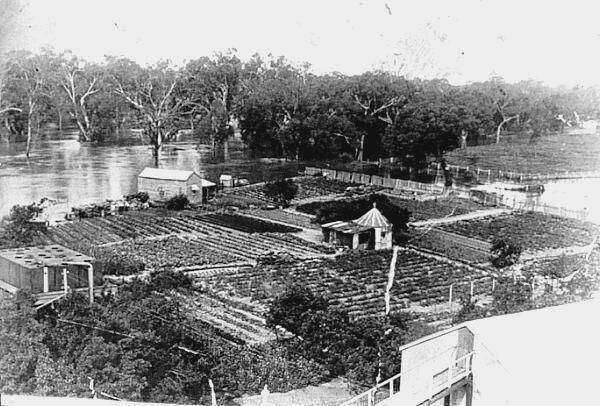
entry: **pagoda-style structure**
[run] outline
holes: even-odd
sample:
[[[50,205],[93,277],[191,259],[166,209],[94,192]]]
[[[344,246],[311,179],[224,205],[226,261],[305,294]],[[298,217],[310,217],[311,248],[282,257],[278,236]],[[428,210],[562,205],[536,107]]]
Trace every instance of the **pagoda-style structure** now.
[[[324,237],[324,241],[334,245],[348,247],[352,249],[372,249],[376,250],[392,248],[392,225],[382,214],[376,207],[375,202],[372,209],[356,220],[350,221],[338,221],[327,223],[322,225],[322,229]]]

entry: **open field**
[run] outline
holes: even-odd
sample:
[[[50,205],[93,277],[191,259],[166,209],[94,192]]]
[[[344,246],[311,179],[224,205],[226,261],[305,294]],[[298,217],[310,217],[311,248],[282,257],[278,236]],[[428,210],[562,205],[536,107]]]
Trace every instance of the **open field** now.
[[[589,222],[583,222],[535,212],[518,212],[499,216],[467,220],[441,225],[436,228],[463,236],[490,242],[497,238],[507,240],[521,245],[523,249],[532,251],[546,249],[585,245],[591,243],[593,239],[600,231],[599,227]]]
[[[534,174],[543,174],[570,171],[600,171],[600,136],[593,134],[561,134],[544,137],[532,143],[527,136],[517,137],[503,141],[499,144],[469,147],[465,149],[456,149],[446,154],[446,159],[449,164],[495,170],[518,172]]]
[[[240,268],[239,272],[198,277],[202,284],[215,294],[242,299],[249,299],[260,303],[267,304],[290,283],[298,283],[325,297],[331,304],[349,312],[352,317],[367,317],[383,312],[385,308],[384,295],[391,257],[391,251],[354,251],[332,258],[289,261],[276,261],[272,263],[261,263],[255,267]],[[395,280],[391,293],[392,310],[406,309],[411,303],[422,304],[433,304],[448,301],[450,284],[454,284],[454,294],[456,298],[469,292],[471,280],[475,281],[475,293],[488,293],[491,289],[491,277],[484,271],[454,262],[445,261],[410,250],[401,250],[398,255]]]

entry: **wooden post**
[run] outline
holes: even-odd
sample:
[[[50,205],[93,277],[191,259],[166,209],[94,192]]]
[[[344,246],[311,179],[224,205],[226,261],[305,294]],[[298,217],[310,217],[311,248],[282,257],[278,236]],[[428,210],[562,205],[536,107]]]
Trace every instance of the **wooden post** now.
[[[474,281],[471,281],[470,284],[470,296],[473,297],[474,291]]]
[[[494,277],[492,280],[492,292],[494,292],[495,288],[496,281]]]
[[[68,292],[68,285],[67,274],[68,272],[66,268],[63,268],[63,285],[64,293],[67,294]]]
[[[453,292],[453,284],[451,284],[449,290],[449,302],[450,308],[452,308]]]
[[[44,266],[43,271],[43,292],[49,292],[49,271],[47,266]]]
[[[492,169],[488,170],[488,183],[491,179],[491,170]]]
[[[90,304],[94,304],[94,283],[93,266],[91,263],[88,267],[88,276],[89,296]]]

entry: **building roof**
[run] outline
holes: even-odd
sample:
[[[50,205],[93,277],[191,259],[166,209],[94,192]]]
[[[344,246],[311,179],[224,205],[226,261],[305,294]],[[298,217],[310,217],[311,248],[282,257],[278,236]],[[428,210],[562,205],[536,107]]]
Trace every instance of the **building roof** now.
[[[194,171],[184,170],[163,169],[157,168],[151,168],[147,167],[137,176],[143,178],[166,180],[186,181],[195,173]]]
[[[337,221],[326,223],[327,224],[322,224],[322,228],[327,228],[332,229],[338,232],[350,234],[356,234],[365,231],[369,230],[373,227],[360,225],[353,222]]]
[[[0,257],[4,258],[25,268],[32,269],[38,269],[44,266],[54,267],[63,266],[68,262],[92,262],[93,258],[59,245],[50,245],[46,246],[39,246],[0,250]]]
[[[364,226],[374,228],[386,228],[390,227],[390,223],[375,206],[374,202],[373,208],[366,213],[362,216],[354,221],[354,223]]]
[[[216,184],[203,178],[202,178],[200,183],[202,187],[212,187],[216,186]]]

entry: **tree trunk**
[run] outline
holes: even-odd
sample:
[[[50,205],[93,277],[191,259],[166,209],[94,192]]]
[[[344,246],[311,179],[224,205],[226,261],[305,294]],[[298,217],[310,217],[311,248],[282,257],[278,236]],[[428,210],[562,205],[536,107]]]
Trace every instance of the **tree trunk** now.
[[[228,141],[226,138],[223,143],[224,159],[225,161],[229,160],[229,146]]]
[[[26,155],[28,158],[30,154],[31,140],[32,136],[31,127],[31,115],[29,115],[28,117],[27,136],[26,151]]]
[[[80,141],[82,141],[86,142],[90,141],[89,137],[85,128],[81,121],[77,118],[77,124],[79,128],[80,132]]]
[[[512,120],[518,117],[518,115],[517,115],[506,118],[503,118],[502,122],[498,125],[496,133],[496,144],[498,144],[500,140],[500,136],[501,132],[503,126]]]
[[[59,134],[62,135],[63,128],[62,126],[63,116],[62,118],[62,113],[59,109],[58,114],[58,124]]]
[[[363,160],[363,156],[364,144],[365,136],[364,132],[361,136],[359,147],[357,153],[357,161],[362,162]]]

